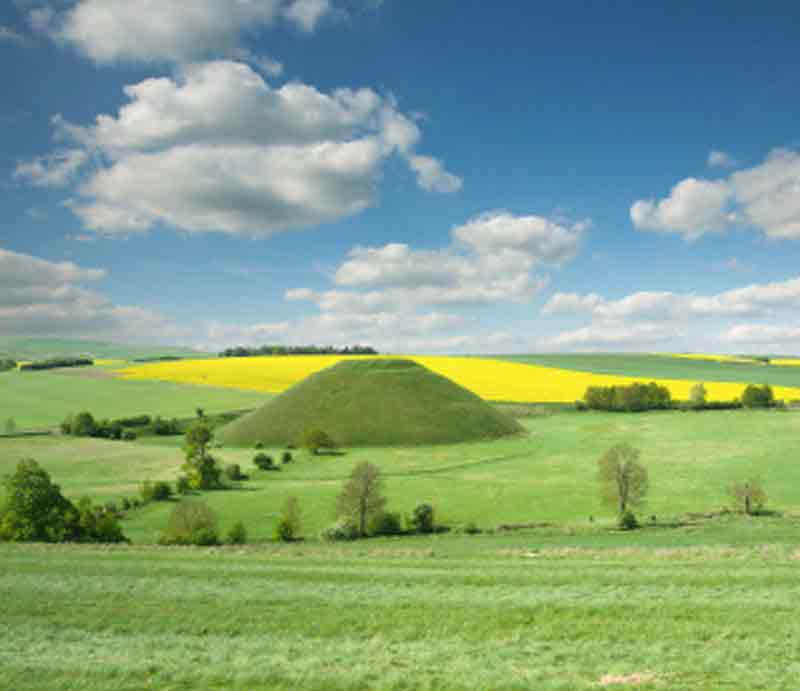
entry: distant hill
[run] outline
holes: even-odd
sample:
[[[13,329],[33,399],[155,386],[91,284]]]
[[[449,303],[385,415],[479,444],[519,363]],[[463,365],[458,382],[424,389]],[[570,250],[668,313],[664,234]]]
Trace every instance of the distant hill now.
[[[324,429],[339,445],[348,446],[444,444],[495,438],[522,432],[520,424],[463,387],[413,361],[400,359],[370,359],[344,361],[309,376],[256,410],[225,427],[218,433],[222,441],[236,445],[296,443],[309,428]]]
[[[190,348],[130,345],[107,342],[75,339],[37,338],[0,338],[0,357],[8,357],[20,360],[29,360],[59,357],[84,356],[105,359],[122,359],[129,360],[145,358],[156,358],[166,356],[191,357],[201,357],[205,354]]]

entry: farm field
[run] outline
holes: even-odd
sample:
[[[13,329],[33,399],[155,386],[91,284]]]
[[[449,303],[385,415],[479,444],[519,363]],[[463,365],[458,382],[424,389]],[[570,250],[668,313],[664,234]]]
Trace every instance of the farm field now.
[[[201,357],[201,352],[188,348],[152,346],[139,346],[96,341],[69,339],[43,338],[16,338],[0,337],[0,356],[7,356],[19,359],[44,359],[57,356],[63,357],[88,355],[97,358],[127,360],[160,356]]]
[[[116,378],[104,367],[88,367],[71,370],[54,370],[38,372],[25,372],[13,371],[0,373],[0,424],[11,417],[19,429],[49,427],[59,424],[69,413],[90,410],[100,417],[114,417],[146,413],[172,417],[192,417],[199,406],[212,413],[253,408],[264,402],[266,395],[247,391],[151,381],[126,381]]]
[[[348,545],[294,545],[263,548],[180,549],[0,545],[0,578],[5,596],[0,601],[0,687],[17,691],[181,689],[220,688],[245,690],[446,689],[559,689],[634,688],[683,690],[738,689],[778,691],[797,687],[797,547],[591,548],[543,547],[534,535],[506,537],[383,539]]]
[[[616,356],[556,356],[541,361],[537,356],[514,356],[502,359],[436,356],[405,356],[452,380],[487,400],[524,402],[567,403],[582,398],[587,386],[604,386],[654,380],[668,387],[675,399],[686,399],[692,386],[699,381],[705,381],[709,399],[730,400],[739,396],[747,383],[772,383],[777,397],[789,400],[800,399],[800,369],[654,356]],[[225,358],[144,364],[120,370],[120,377],[132,380],[158,380],[210,385],[279,393],[307,376],[347,358],[340,356],[290,356],[286,357],[261,357]]]
[[[344,456],[315,456],[296,450],[296,461],[279,472],[256,471],[252,465],[253,449],[223,448],[213,451],[223,464],[238,463],[253,477],[238,489],[205,493],[203,497],[218,514],[223,531],[241,519],[253,540],[270,540],[285,498],[297,495],[303,512],[303,536],[314,537],[334,520],[335,498],[343,481],[359,461],[370,461],[382,468],[390,510],[407,513],[424,500],[435,505],[439,520],[456,528],[471,522],[485,529],[502,523],[555,522],[577,530],[612,524],[612,513],[600,504],[596,475],[598,458],[613,444],[626,440],[638,448],[650,473],[651,490],[643,518],[655,514],[660,522],[686,512],[716,511],[729,502],[725,490],[731,482],[760,474],[772,507],[800,514],[800,413],[734,410],[697,413],[664,412],[637,415],[605,413],[560,413],[521,420],[529,434],[495,441],[439,446],[346,449]],[[37,459],[70,498],[86,495],[102,501],[135,495],[142,480],[174,480],[183,461],[179,437],[165,441],[155,438],[130,443],[56,437],[0,440],[0,476],[8,473],[23,456]],[[154,542],[166,523],[172,503],[154,503],[135,512],[123,523],[126,534],[138,543]],[[281,449],[265,449],[277,458]]]

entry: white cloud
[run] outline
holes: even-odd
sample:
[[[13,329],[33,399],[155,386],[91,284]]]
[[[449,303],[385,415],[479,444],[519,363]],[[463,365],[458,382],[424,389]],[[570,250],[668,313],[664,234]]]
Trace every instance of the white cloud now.
[[[20,34],[12,27],[0,25],[0,42],[4,41],[11,42],[17,42],[19,43],[24,41],[24,37]]]
[[[723,151],[716,150],[712,150],[709,154],[707,161],[708,167],[715,168],[726,168],[735,167],[737,164],[736,160],[727,153]]]
[[[547,314],[588,312],[592,312],[603,300],[598,294],[594,293],[585,295],[581,295],[574,293],[555,293],[542,308],[542,314]]]
[[[306,32],[313,31],[322,18],[334,9],[326,0],[192,0],[78,0],[67,9],[57,12],[45,6],[31,11],[29,17],[32,26],[59,41],[68,43],[97,63],[106,64],[121,61],[161,62],[168,61],[179,62],[203,57],[234,54],[243,34],[253,32],[281,21],[289,23]]]
[[[116,115],[100,114],[92,126],[71,125],[58,115],[53,119],[57,137],[77,143],[84,161],[91,151],[100,166],[78,189],[80,197],[68,203],[88,228],[105,233],[142,232],[162,222],[187,231],[237,233],[258,236],[330,222],[357,213],[374,204],[384,164],[394,154],[410,162],[421,133],[390,96],[383,97],[369,89],[338,89],[326,95],[309,85],[293,82],[274,89],[247,64],[225,60],[184,66],[175,77],[148,79],[124,88],[129,100]],[[36,161],[23,170],[30,179],[42,179],[50,168]],[[50,176],[65,181],[77,168],[63,164]]]
[[[412,169],[418,174],[419,184],[424,190],[446,193],[457,192],[462,188],[463,183],[462,179],[446,171],[440,161],[430,156],[414,155],[409,158],[409,163]]]
[[[720,232],[733,220],[729,210],[730,192],[725,183],[687,178],[679,183],[673,188],[669,197],[660,201],[650,200],[638,200],[631,206],[630,215],[634,226],[641,230],[682,233],[689,239],[694,239],[707,232]]]
[[[634,348],[639,345],[662,343],[673,339],[676,335],[675,330],[667,326],[653,323],[641,323],[633,325],[617,324],[594,324],[571,331],[564,332],[550,339],[545,339],[544,343],[549,347],[566,348],[619,347],[626,349]]]
[[[45,187],[63,187],[73,182],[79,171],[89,159],[86,152],[80,149],[69,149],[60,151],[25,162],[18,162],[13,177],[25,179],[34,186]]]
[[[800,327],[793,327],[757,324],[740,324],[732,327],[720,336],[720,340],[730,343],[743,344],[759,344],[763,345],[776,344],[792,344],[796,347],[800,347]]]
[[[738,224],[750,226],[773,238],[800,239],[800,153],[791,150],[777,149],[772,151],[762,164],[734,172],[726,179],[713,181],[688,178],[676,184],[667,198],[657,201],[652,199],[635,201],[630,210],[631,219],[636,229],[679,233],[692,240],[708,232],[720,232]]]
[[[105,270],[80,267],[71,262],[52,262],[29,255],[0,249],[0,334],[88,337],[109,337],[132,341],[163,342],[178,333],[161,315],[140,307],[116,305],[103,295],[86,288],[81,284],[97,282],[105,278]]]

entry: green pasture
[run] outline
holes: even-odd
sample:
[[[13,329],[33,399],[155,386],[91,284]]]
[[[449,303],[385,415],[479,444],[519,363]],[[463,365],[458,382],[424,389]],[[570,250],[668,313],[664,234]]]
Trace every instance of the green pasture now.
[[[336,690],[566,690],[630,688],[705,691],[728,689],[776,691],[796,689],[800,666],[797,656],[798,551],[796,546],[586,549],[541,546],[534,535],[508,537],[408,538],[339,545],[303,544],[258,548],[185,548],[0,545],[0,688],[18,691],[110,691],[232,689],[243,691]]]
[[[255,450],[225,447],[213,450],[222,464],[239,463],[252,478],[234,489],[204,493],[203,497],[218,512],[223,530],[236,521],[243,520],[253,540],[269,539],[287,496],[298,496],[304,515],[303,534],[312,537],[334,520],[335,495],[355,464],[367,460],[382,467],[390,510],[408,513],[420,502],[432,502],[441,521],[457,528],[471,522],[484,529],[503,523],[550,522],[580,530],[611,525],[613,514],[600,503],[596,477],[597,459],[613,444],[626,440],[641,450],[641,459],[650,471],[650,496],[642,517],[662,522],[683,513],[716,511],[728,503],[726,489],[730,482],[760,476],[774,509],[800,513],[800,412],[737,410],[632,414],[594,413],[563,413],[521,420],[528,434],[494,441],[443,446],[344,449],[343,455],[317,456],[295,450],[295,462],[273,472],[256,471],[251,464]],[[33,457],[47,469],[69,497],[88,495],[104,501],[134,495],[142,480],[174,480],[183,461],[179,438],[168,440],[154,438],[133,443],[55,437],[0,440],[0,475],[10,471],[21,457]],[[126,533],[137,543],[153,542],[166,523],[172,502],[141,508],[123,523]],[[282,448],[265,449],[278,460]]]
[[[90,367],[59,370],[23,372],[15,371],[0,373],[0,432],[6,420],[12,417],[18,429],[55,426],[69,414],[89,409],[97,418],[109,418],[146,413],[166,417],[182,417],[193,416],[197,407],[216,413],[257,407],[270,397],[264,393],[162,382],[129,381],[116,378],[104,368]]]
[[[104,359],[120,359],[131,360],[137,358],[146,358],[162,356],[203,357],[203,353],[189,348],[127,345],[107,342],[73,339],[41,338],[16,338],[0,337],[0,356],[8,356],[19,360],[42,359],[53,357],[80,356],[84,355]]]
[[[800,367],[700,360],[666,356],[630,353],[590,353],[586,354],[542,354],[489,356],[494,359],[603,374],[634,377],[646,380],[662,378],[702,381],[735,382],[759,384],[766,383],[775,386],[800,387]]]

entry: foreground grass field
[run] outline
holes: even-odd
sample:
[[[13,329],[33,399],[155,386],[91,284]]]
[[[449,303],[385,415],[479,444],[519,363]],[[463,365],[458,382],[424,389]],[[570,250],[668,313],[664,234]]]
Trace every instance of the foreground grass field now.
[[[642,461],[649,468],[651,489],[644,517],[656,515],[659,522],[683,513],[715,511],[728,503],[727,485],[760,474],[772,508],[800,513],[800,412],[734,410],[696,413],[667,412],[636,415],[604,413],[563,413],[523,420],[528,435],[494,441],[443,446],[350,449],[342,456],[311,456],[306,452],[294,452],[297,460],[279,472],[257,472],[252,465],[254,450],[227,448],[213,450],[223,464],[239,463],[252,477],[238,489],[205,493],[203,497],[218,512],[223,530],[242,519],[254,540],[270,539],[284,501],[290,496],[299,496],[304,516],[303,535],[313,537],[333,520],[335,499],[342,482],[359,461],[371,461],[382,468],[390,510],[406,513],[425,500],[434,504],[440,520],[457,528],[472,521],[484,529],[501,523],[560,522],[570,530],[611,523],[612,513],[601,505],[596,478],[597,460],[612,444],[627,440],[642,451]],[[0,440],[0,476],[10,472],[21,457],[35,457],[70,497],[87,495],[104,501],[134,495],[143,479],[174,481],[183,460],[179,437],[168,440],[153,439],[130,443],[55,437],[51,438]],[[137,511],[123,523],[125,532],[137,543],[153,542],[166,524],[172,503],[156,503]],[[266,449],[278,459],[281,449]]]
[[[796,618],[798,551],[797,547],[587,548],[542,547],[534,534],[509,538],[483,537],[377,540],[345,546],[299,545],[265,548],[184,549],[60,547],[0,545],[0,640],[0,688],[18,691],[114,691],[215,689],[266,690],[445,689],[468,690],[640,688],[679,691],[737,689],[774,691],[796,689],[799,637]]]

